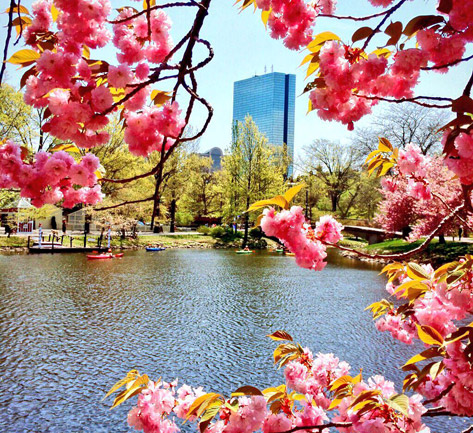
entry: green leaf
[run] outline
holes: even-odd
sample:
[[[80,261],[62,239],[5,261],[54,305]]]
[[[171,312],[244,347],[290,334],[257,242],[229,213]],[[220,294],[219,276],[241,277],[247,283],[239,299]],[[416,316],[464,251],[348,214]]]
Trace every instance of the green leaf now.
[[[406,416],[406,417],[409,416],[409,397],[403,394],[396,394],[388,399],[386,402],[390,407]]]

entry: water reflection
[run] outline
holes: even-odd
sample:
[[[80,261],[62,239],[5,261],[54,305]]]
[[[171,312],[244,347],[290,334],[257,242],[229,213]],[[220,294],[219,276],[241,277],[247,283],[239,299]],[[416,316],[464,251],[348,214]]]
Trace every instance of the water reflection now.
[[[127,432],[126,420],[127,404],[110,413],[109,402],[100,401],[106,390],[132,367],[147,372],[151,377],[180,378],[192,385],[204,384],[208,390],[228,392],[241,385],[250,383],[263,387],[281,382],[281,374],[272,367],[271,355],[276,345],[264,336],[277,329],[284,329],[315,352],[333,352],[350,363],[355,371],[363,366],[366,375],[382,373],[399,383],[401,375],[396,367],[411,354],[412,349],[393,342],[387,335],[376,332],[365,307],[382,296],[383,278],[378,275],[380,266],[346,259],[331,251],[329,255],[330,262],[324,272],[316,273],[296,267],[292,258],[264,253],[237,255],[230,251],[201,250],[169,250],[164,253],[129,252],[122,260],[88,261],[80,255],[2,255],[0,260],[0,427],[2,432]],[[457,424],[438,423],[438,431],[461,430]]]

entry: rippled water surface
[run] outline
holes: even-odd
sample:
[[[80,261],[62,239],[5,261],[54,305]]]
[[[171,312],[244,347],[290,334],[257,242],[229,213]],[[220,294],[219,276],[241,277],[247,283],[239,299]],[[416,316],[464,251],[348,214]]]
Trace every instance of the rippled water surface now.
[[[264,336],[278,329],[284,329],[315,352],[332,352],[351,364],[354,372],[364,366],[364,376],[383,373],[399,385],[401,374],[396,368],[416,350],[397,343],[387,335],[376,331],[365,307],[383,296],[383,277],[378,275],[378,266],[342,258],[332,251],[329,264],[323,272],[313,272],[298,268],[292,258],[264,253],[237,255],[230,251],[204,250],[168,250],[160,253],[130,252],[121,260],[89,261],[83,255],[0,255],[0,432],[128,432],[126,414],[131,405],[126,403],[113,411],[108,410],[111,401],[100,401],[112,384],[134,367],[156,379],[160,376],[169,380],[177,377],[194,386],[203,385],[207,391],[229,392],[246,383],[264,387],[280,383],[282,375],[272,367],[272,353],[276,344]],[[462,421],[437,421],[433,431],[446,433],[461,430]]]

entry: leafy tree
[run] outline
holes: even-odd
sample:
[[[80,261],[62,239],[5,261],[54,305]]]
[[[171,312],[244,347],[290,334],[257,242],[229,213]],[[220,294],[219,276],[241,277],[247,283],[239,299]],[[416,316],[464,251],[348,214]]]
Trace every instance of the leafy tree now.
[[[281,191],[287,172],[285,166],[281,163],[281,152],[269,145],[265,136],[260,133],[251,116],[247,116],[244,122],[237,122],[234,127],[232,143],[228,155],[224,157],[223,162],[224,177],[226,181],[225,188],[228,202],[227,209],[227,214],[230,218],[243,214],[249,207],[251,202],[263,198],[268,191]],[[243,247],[248,243],[249,213],[244,213],[244,229]]]
[[[324,185],[331,202],[331,211],[336,212],[339,208],[340,201],[343,194],[349,192],[355,185],[359,178],[358,168],[359,166],[359,157],[356,149],[352,146],[345,146],[322,139],[318,139],[304,148],[304,154],[303,163],[306,170],[313,173]]]

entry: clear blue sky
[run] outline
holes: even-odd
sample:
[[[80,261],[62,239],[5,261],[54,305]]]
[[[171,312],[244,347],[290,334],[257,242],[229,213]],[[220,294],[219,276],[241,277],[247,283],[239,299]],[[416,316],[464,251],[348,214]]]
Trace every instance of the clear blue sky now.
[[[255,74],[263,74],[265,66],[270,73],[272,66],[276,72],[293,73],[297,74],[296,91],[299,96],[305,85],[305,70],[298,67],[305,54],[288,50],[283,46],[282,42],[271,39],[260,19],[260,14],[249,8],[240,14],[233,0],[213,0],[209,15],[206,19],[201,36],[211,42],[215,51],[215,58],[209,65],[198,73],[199,93],[211,103],[215,110],[214,119],[200,143],[202,151],[214,146],[226,148],[230,142],[231,132],[233,85],[234,81],[250,77]],[[296,155],[300,154],[302,147],[317,138],[325,138],[348,142],[351,134],[345,127],[334,122],[321,121],[314,111],[306,116],[307,106],[307,95],[296,97],[295,147]],[[471,71],[470,65],[459,65],[448,74],[426,73],[417,89],[417,94],[441,96],[455,96],[460,95]],[[349,41],[354,30],[361,25],[376,26],[377,20],[356,25],[357,23],[320,18],[315,29],[315,33],[330,30]],[[173,22],[172,36],[175,41],[188,30],[194,13],[194,8],[175,8],[169,12]],[[436,0],[415,0],[406,4],[405,10],[394,16],[394,20],[399,19],[405,23],[407,17],[433,12]],[[339,0],[337,13],[341,15],[366,15],[380,10],[370,6],[367,1]],[[19,75],[15,66],[8,65],[9,83],[18,87]],[[190,123],[197,127],[205,120],[205,111],[197,109]],[[112,49],[99,53],[112,63],[117,63]],[[5,25],[7,16],[3,13],[0,18],[2,42],[6,34]],[[113,7],[119,7],[126,3],[133,6],[134,2],[125,2],[121,0],[112,0]],[[367,126],[370,121],[369,115],[356,125]],[[21,2],[28,8],[31,4],[31,0]],[[195,59],[199,59],[199,52],[195,52]],[[18,49],[17,45],[11,52]]]

